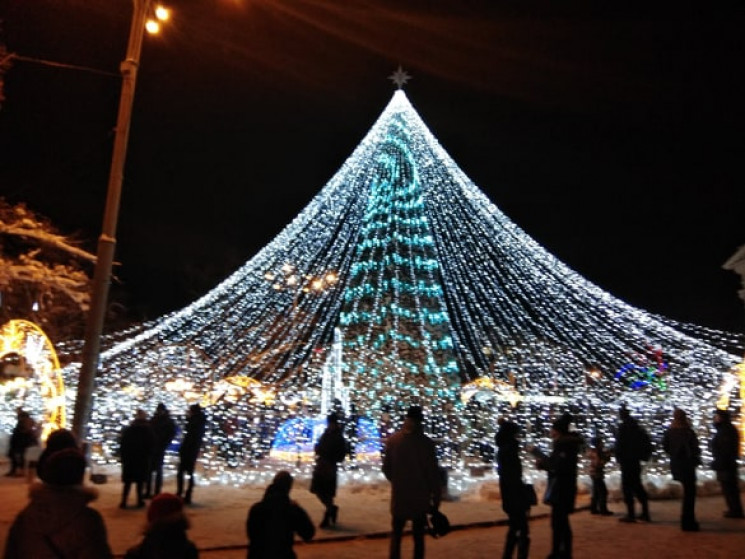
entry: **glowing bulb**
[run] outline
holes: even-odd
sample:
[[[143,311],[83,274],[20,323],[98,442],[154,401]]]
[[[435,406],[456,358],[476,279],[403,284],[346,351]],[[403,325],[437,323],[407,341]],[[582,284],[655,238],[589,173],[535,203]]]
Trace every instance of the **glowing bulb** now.
[[[160,30],[160,25],[157,21],[150,19],[146,21],[145,27],[149,34],[158,34]]]
[[[163,21],[167,21],[170,17],[170,10],[159,4],[155,9],[155,15],[158,20]]]

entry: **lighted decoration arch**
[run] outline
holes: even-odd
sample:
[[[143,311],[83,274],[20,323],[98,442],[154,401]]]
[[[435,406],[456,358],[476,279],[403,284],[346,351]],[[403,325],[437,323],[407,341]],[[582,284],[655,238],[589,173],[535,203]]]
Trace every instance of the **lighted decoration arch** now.
[[[0,392],[6,396],[6,401],[13,402],[13,408],[22,407],[30,395],[38,393],[43,407],[35,412],[41,414],[42,434],[43,440],[53,430],[65,427],[66,421],[65,398],[65,388],[58,358],[53,345],[42,329],[34,323],[26,320],[16,319],[8,322],[0,328]]]

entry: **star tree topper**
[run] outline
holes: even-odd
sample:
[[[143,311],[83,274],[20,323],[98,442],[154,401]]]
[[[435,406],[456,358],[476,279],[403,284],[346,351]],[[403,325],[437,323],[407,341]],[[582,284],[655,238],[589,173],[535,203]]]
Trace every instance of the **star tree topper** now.
[[[402,69],[400,64],[397,69],[389,78],[398,88],[398,89],[402,89],[405,84],[411,79],[411,75]]]

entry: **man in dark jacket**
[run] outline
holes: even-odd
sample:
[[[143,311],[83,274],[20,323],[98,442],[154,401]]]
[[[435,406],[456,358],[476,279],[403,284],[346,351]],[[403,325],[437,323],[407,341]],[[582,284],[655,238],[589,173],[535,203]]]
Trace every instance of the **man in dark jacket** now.
[[[423,418],[422,407],[412,405],[407,412],[403,427],[387,440],[383,464],[383,473],[392,484],[391,495],[392,533],[390,545],[390,559],[400,559],[401,540],[406,522],[411,519],[414,541],[414,559],[423,559],[425,549],[424,534],[427,521],[426,516],[428,512],[439,507],[442,493],[442,487],[434,442],[424,434],[422,426]]]
[[[150,464],[155,444],[154,434],[144,410],[137,410],[135,418],[122,432],[120,448],[122,471],[123,488],[121,498],[120,508],[125,509],[127,505],[127,500],[133,482],[136,488],[136,506],[140,508],[145,506],[144,499],[144,487],[150,472]]]
[[[615,456],[621,470],[621,479],[622,491],[627,510],[627,515],[619,519],[622,522],[636,522],[634,507],[634,498],[638,499],[642,507],[642,512],[638,519],[649,523],[650,518],[647,492],[644,488],[641,478],[641,471],[642,450],[644,446],[643,441],[647,436],[642,427],[630,414],[629,410],[624,406],[618,411],[621,422],[617,431],[615,449]]]
[[[743,510],[739,487],[738,460],[740,453],[740,438],[737,428],[732,424],[729,411],[717,409],[714,414],[713,422],[716,432],[710,442],[710,448],[713,459],[711,466],[716,473],[727,507],[724,516],[728,518],[744,518]]]
[[[670,468],[673,479],[682,483],[683,491],[683,498],[681,512],[681,530],[686,531],[699,531],[699,525],[695,517],[696,483],[696,469],[701,461],[698,439],[684,410],[677,408],[673,410],[673,420],[669,428],[663,434],[663,447],[670,457]]]
[[[166,451],[171,443],[176,434],[176,425],[164,403],[158,403],[156,410],[150,420],[150,424],[153,430],[155,438],[155,445],[153,455],[151,462],[151,471],[148,477],[145,497],[149,498],[160,493],[162,488],[164,458]],[[153,475],[155,479],[153,491]]]
[[[306,542],[311,540],[315,534],[315,529],[306,511],[288,497],[294,480],[288,471],[281,471],[276,474],[272,483],[267,489],[262,500],[250,508],[246,523],[246,531],[249,541],[247,559],[295,559],[296,556],[293,549],[294,537],[296,533]]]
[[[569,519],[569,515],[574,512],[577,492],[577,472],[578,456],[584,444],[582,438],[570,429],[572,418],[571,414],[565,413],[553,422],[550,433],[553,443],[550,455],[546,455],[533,448],[532,453],[537,457],[536,466],[548,472],[548,481],[544,503],[551,505],[552,547],[552,552],[549,558],[555,558],[572,557],[573,535]]]
[[[179,451],[179,464],[177,474],[177,495],[183,498],[185,504],[191,504],[194,485],[194,473],[196,462],[202,446],[206,428],[206,418],[199,404],[194,404],[189,407],[187,415],[187,421],[184,436]],[[189,475],[188,485],[184,495],[184,477],[185,473]]]
[[[519,453],[520,449],[517,436],[519,431],[517,424],[511,421],[500,419],[495,441],[498,448],[497,457],[500,491],[503,509],[508,515],[509,527],[502,559],[511,559],[516,545],[518,550],[518,559],[527,559],[530,545],[528,515],[530,507],[522,477],[522,466]]]

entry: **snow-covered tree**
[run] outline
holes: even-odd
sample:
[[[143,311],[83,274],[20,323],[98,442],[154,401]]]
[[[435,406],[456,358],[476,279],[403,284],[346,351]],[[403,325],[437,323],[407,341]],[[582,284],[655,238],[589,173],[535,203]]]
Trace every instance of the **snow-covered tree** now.
[[[82,337],[90,298],[90,277],[95,259],[94,255],[77,246],[73,239],[59,233],[49,220],[27,208],[25,204],[12,205],[0,197],[0,324],[12,319],[22,318],[39,324],[53,341],[57,341]]]

